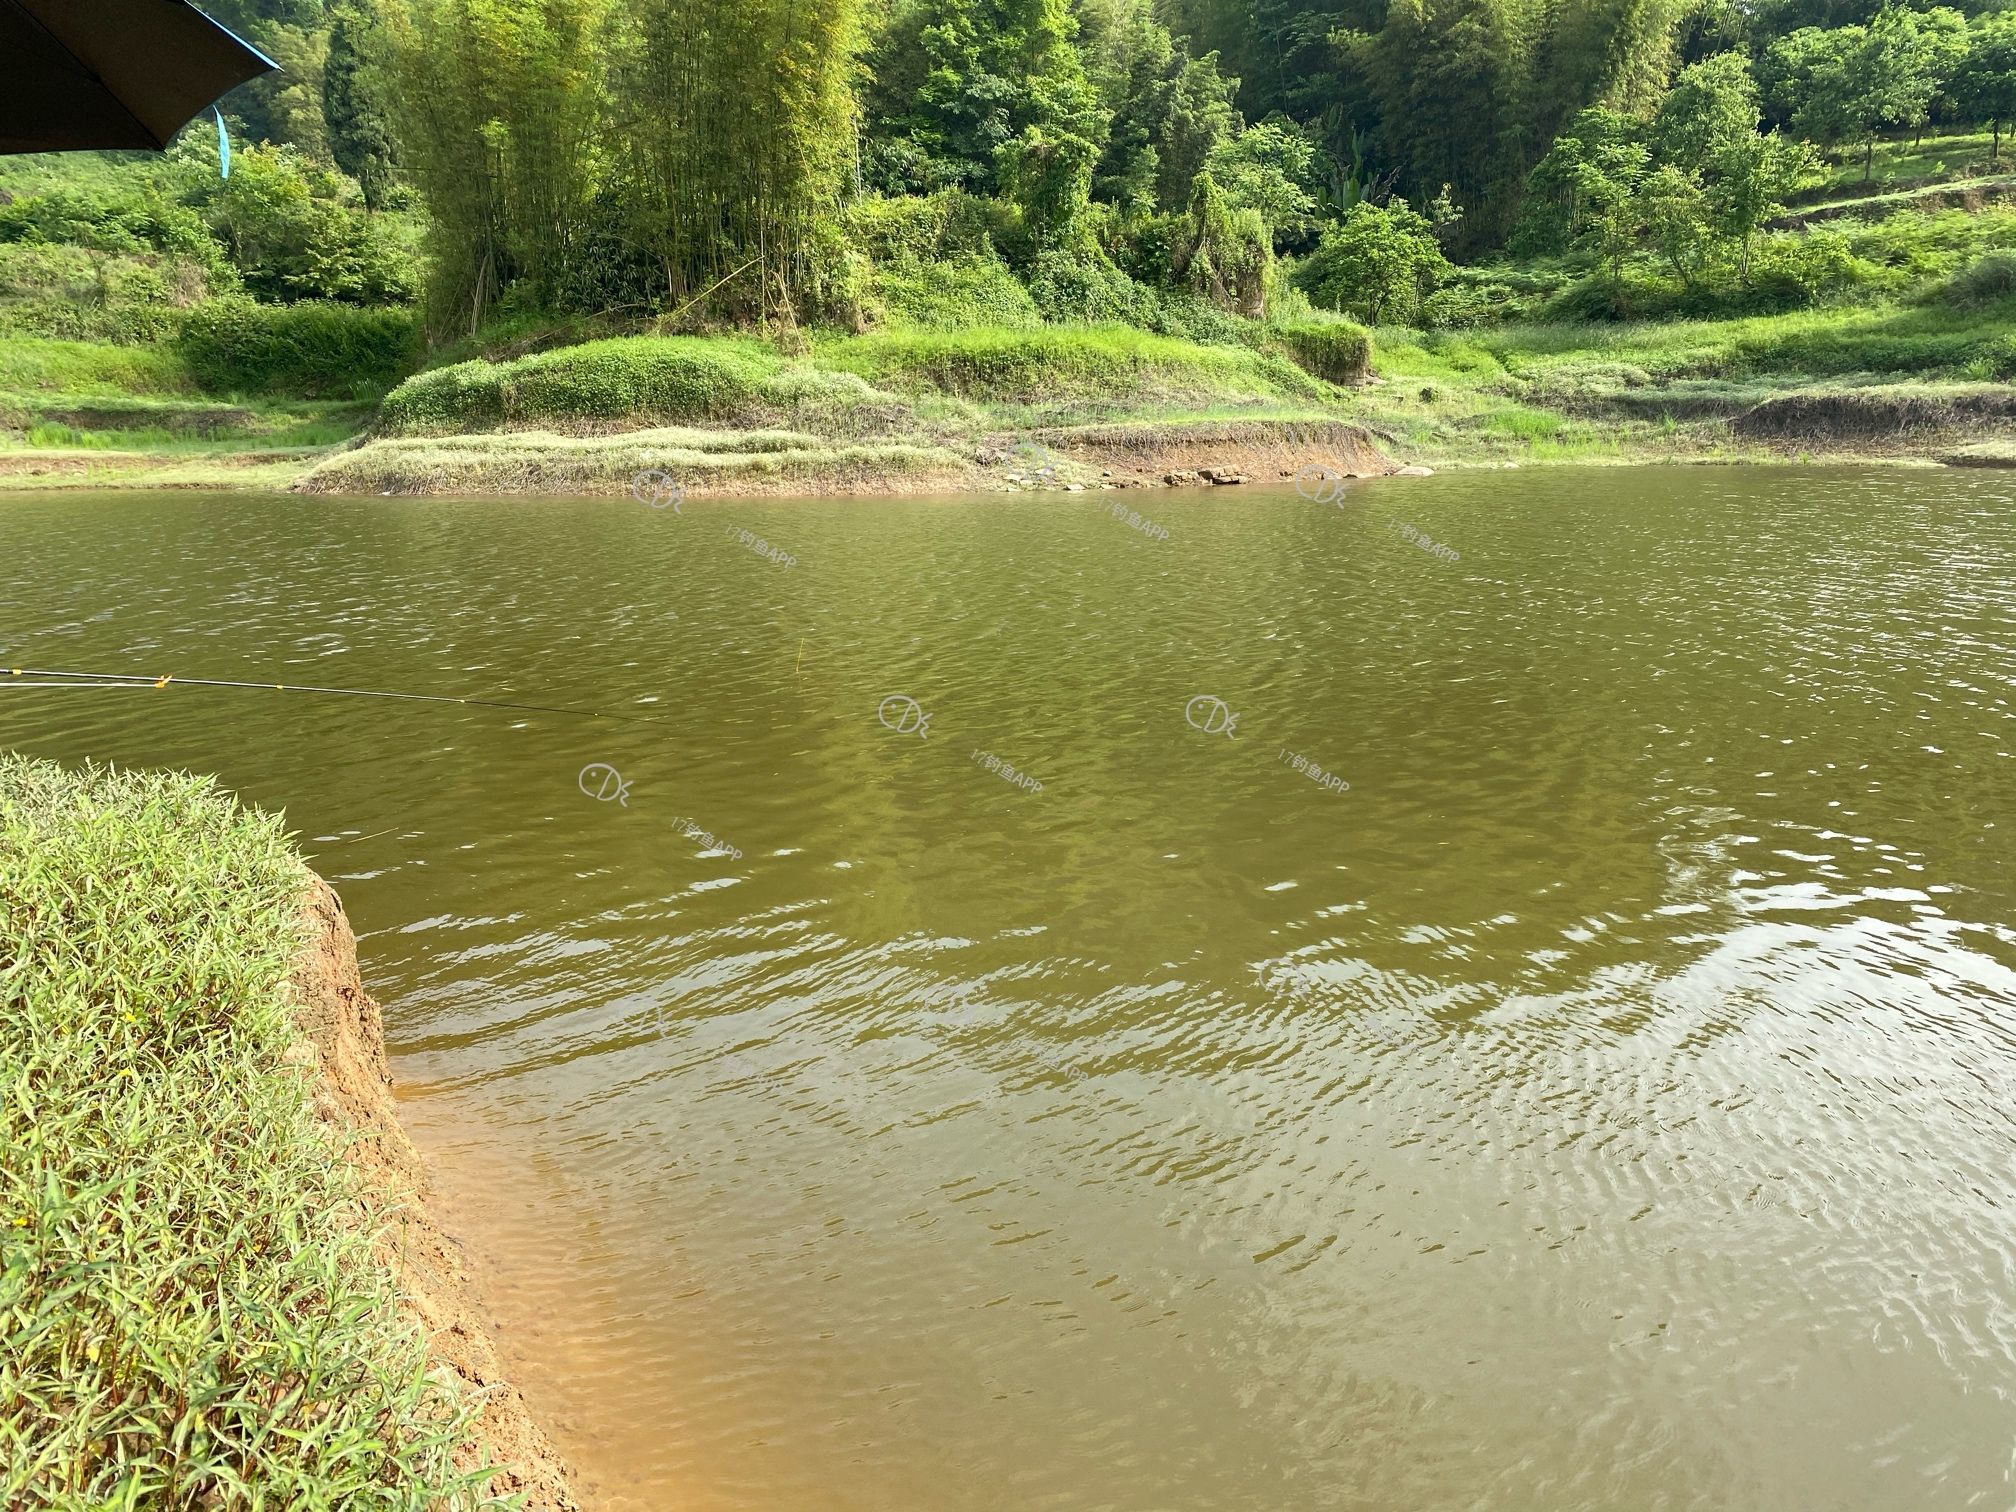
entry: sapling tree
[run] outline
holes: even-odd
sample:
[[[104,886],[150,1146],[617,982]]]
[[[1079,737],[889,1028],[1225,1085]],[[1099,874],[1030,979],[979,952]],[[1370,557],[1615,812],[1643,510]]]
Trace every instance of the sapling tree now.
[[[1451,270],[1428,220],[1397,197],[1382,207],[1363,202],[1353,206],[1338,224],[1326,231],[1316,250],[1297,269],[1296,282],[1318,306],[1353,313],[1374,324],[1386,318],[1409,320],[1417,313],[1421,300],[1445,279]]]
[[[1307,136],[1291,128],[1272,122],[1249,126],[1237,136],[1216,145],[1207,158],[1205,167],[1233,207],[1255,210],[1274,236],[1305,234],[1314,225],[1315,199],[1306,186],[1313,169],[1316,148]]]

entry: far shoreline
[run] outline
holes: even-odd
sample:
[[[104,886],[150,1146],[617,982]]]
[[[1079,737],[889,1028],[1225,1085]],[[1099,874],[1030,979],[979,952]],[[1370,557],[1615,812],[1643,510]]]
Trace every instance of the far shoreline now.
[[[1110,448],[1059,439],[1053,448],[1059,465],[1053,478],[1018,477],[996,465],[945,454],[916,467],[883,469],[803,458],[793,467],[734,475],[691,475],[680,484],[685,501],[786,497],[811,501],[963,495],[996,498],[1181,489],[1217,492],[1292,487],[1303,468],[1322,468],[1353,483],[1387,478],[1589,467],[1620,469],[1681,466],[1797,468],[1843,466],[1988,470],[2016,468],[2016,443],[1963,430],[1921,435],[1847,437],[1818,430],[1734,449],[1712,446],[1510,458],[1431,454],[1424,460],[1388,454],[1393,439],[1341,416],[1235,422],[1242,435],[1175,435],[1118,458]],[[220,458],[193,465],[186,458],[152,453],[0,453],[0,493],[213,491],[358,499],[385,497],[477,501],[629,496],[636,469],[581,467],[572,453],[584,439],[526,430],[428,438],[431,449],[512,447],[509,472],[477,466],[405,470],[394,461],[361,473],[330,466],[375,444],[369,441],[296,459]],[[653,450],[653,429],[592,438],[621,444],[630,461],[676,468],[679,459]],[[1330,444],[1298,446],[1295,433],[1327,432]]]

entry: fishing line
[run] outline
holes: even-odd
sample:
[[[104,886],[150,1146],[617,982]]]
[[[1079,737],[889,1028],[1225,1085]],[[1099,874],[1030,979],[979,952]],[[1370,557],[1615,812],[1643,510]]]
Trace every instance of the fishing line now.
[[[419,701],[524,712],[540,712],[640,722],[671,722],[660,717],[562,706],[380,690],[229,680],[163,675],[85,672],[27,668],[8,668],[9,679],[0,686],[29,687],[82,687],[165,688],[172,684],[206,687],[232,688]],[[13,682],[24,677],[58,681]]]

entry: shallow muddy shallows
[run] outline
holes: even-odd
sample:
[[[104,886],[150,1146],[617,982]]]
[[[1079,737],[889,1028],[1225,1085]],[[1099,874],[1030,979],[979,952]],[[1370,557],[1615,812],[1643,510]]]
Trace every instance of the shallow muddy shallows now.
[[[624,712],[633,720],[241,689],[0,687],[0,740],[37,755],[199,768],[288,817],[359,927],[365,981],[384,1002],[405,1118],[436,1164],[534,1403],[609,1507],[865,1512],[2008,1507],[2016,1372],[2015,857],[2016,482],[1988,472],[1529,470],[1362,483],[1325,503],[1280,488],[886,502],[411,501],[204,496],[34,497],[0,505],[5,664],[419,692]]]

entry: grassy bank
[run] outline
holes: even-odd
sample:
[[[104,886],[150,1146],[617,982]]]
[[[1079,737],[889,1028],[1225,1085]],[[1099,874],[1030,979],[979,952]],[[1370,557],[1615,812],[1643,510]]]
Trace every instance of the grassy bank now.
[[[273,307],[213,299],[159,340],[63,339],[0,328],[0,486],[199,485],[371,493],[622,493],[641,471],[664,472],[696,494],[1130,486],[1215,468],[1270,481],[1308,461],[1374,469],[1399,462],[1451,467],[1560,462],[1878,460],[1999,465],[2014,418],[1995,391],[2016,377],[2016,213],[1977,133],[1880,143],[1867,185],[1859,161],[1839,164],[1758,241],[1752,285],[1721,278],[1689,287],[1651,253],[1635,252],[1613,276],[1582,254],[1465,267],[1441,296],[1435,328],[1361,327],[1283,292],[1270,320],[1189,311],[1186,335],[1113,323],[1047,323],[1019,278],[995,257],[878,263],[870,329],[664,335],[625,333],[611,317],[510,315],[423,357],[408,313],[310,302]],[[1027,467],[1031,442],[1049,449],[1054,467]]]
[[[375,414],[379,397],[410,366],[414,329],[410,314],[293,307],[269,310],[239,306],[192,321],[173,339],[141,343],[0,333],[0,486],[100,485],[284,487],[322,454],[362,433]]]
[[[1370,375],[1347,361],[1342,384],[1321,376],[1323,355],[1262,334],[1251,345],[1205,344],[1118,327],[1046,327],[816,335],[793,356],[756,337],[617,337],[430,368],[394,387],[383,403],[291,398],[233,401],[169,387],[173,369],[120,356],[100,367],[62,342],[0,352],[0,374],[60,370],[64,387],[27,405],[0,387],[0,426],[13,426],[28,445],[0,452],[0,486],[138,482],[280,487],[359,493],[622,492],[639,471],[663,470],[693,492],[835,492],[1005,486],[1002,459],[1024,441],[1038,440],[1061,460],[1049,484],[1154,481],[1211,426],[1353,424],[1391,461],[1439,467],[1585,461],[1867,459],[1932,460],[2007,434],[2011,418],[1987,393],[2016,374],[2016,300],[2004,295],[1999,251],[1909,294],[1768,315],[1629,321],[1518,320],[1460,330],[1378,329],[1363,337]],[[1117,425],[1168,441],[1131,472],[1089,465],[1088,441]],[[1202,460],[1242,467],[1253,459],[1235,448]],[[1915,391],[1910,407],[1892,402],[1900,385]]]
[[[419,1332],[398,1308],[393,1278],[358,1220],[358,1179],[318,1130],[296,1051],[288,978],[300,934],[303,867],[274,820],[245,811],[203,779],[62,769],[0,753],[0,1428],[0,1501],[10,1507],[285,1506],[395,1509],[479,1504],[478,1475],[457,1473],[451,1459],[468,1435],[469,1406],[431,1373]]]
[[[1397,453],[1438,466],[1501,462],[1686,459],[1785,460],[1805,455],[1893,460],[1939,460],[1952,448],[2009,431],[2011,416],[1990,398],[2016,370],[2016,301],[1965,299],[1956,293],[1950,300],[1900,301],[1726,319],[1602,324],[1529,322],[1470,332],[1376,332],[1374,362],[1382,382],[1353,396],[1346,410],[1390,439]],[[1900,387],[1916,396],[1907,412],[1893,403]]]
[[[417,374],[387,396],[368,445],[329,454],[303,479],[305,488],[347,492],[622,492],[642,470],[663,471],[692,492],[837,492],[1016,486],[1027,442],[1039,443],[1055,455],[1040,481],[1064,488],[1160,481],[1172,468],[1202,465],[1241,469],[1286,430],[1334,425],[1348,392],[1309,367],[1358,375],[1368,343],[1359,327],[1335,321],[1276,330],[1256,326],[1251,344],[1205,344],[1121,326],[987,327],[816,335],[796,357],[749,337],[634,337],[595,340],[499,361],[480,357]],[[1376,465],[1354,432],[1342,438],[1348,465]],[[1113,427],[1132,426],[1132,446],[1114,452]]]

